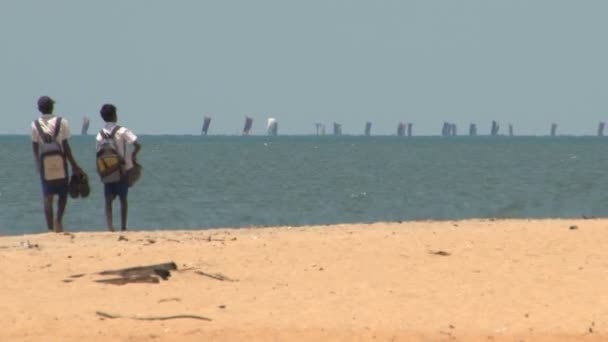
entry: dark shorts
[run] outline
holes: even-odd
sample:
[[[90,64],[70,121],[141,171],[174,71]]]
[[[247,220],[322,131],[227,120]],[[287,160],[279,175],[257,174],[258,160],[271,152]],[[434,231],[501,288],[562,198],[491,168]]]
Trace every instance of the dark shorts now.
[[[123,199],[127,197],[129,187],[128,186],[128,181],[127,177],[123,177],[120,181],[112,183],[108,183],[104,184],[104,193],[106,198],[111,197],[112,198],[116,196]]]
[[[68,178],[60,180],[46,181],[41,178],[42,190],[44,196],[57,195],[62,196],[67,195],[68,191]]]

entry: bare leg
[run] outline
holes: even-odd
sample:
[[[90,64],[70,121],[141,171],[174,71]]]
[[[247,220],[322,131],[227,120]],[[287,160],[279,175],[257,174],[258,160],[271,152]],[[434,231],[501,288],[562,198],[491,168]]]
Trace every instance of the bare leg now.
[[[107,227],[109,231],[113,232],[114,230],[113,223],[112,204],[114,197],[112,196],[106,196],[105,201],[105,207],[106,217]]]
[[[120,198],[121,210],[121,228],[122,232],[127,230],[127,223],[128,207],[128,203],[126,195],[123,199],[123,197]]]
[[[65,195],[59,195],[58,204],[57,217],[56,219],[54,228],[56,233],[59,233],[63,231],[63,224],[62,222],[67,203],[67,194],[63,194]]]
[[[47,195],[49,196],[44,196],[44,207],[45,217],[47,225],[47,227],[49,231],[53,231],[54,230],[53,223],[53,196],[51,195]]]

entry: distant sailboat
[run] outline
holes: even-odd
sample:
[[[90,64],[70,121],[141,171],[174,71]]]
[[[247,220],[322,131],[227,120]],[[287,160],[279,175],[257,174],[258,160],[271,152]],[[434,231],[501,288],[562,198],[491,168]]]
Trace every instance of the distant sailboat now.
[[[325,128],[324,124],[320,123],[315,123],[316,133],[316,135],[325,135]]]
[[[243,135],[248,135],[250,134],[253,122],[253,118],[247,116],[245,120],[245,123],[243,131]]]
[[[268,118],[267,123],[267,134],[272,136],[276,136],[278,132],[278,123],[275,118]]]
[[[491,136],[497,136],[499,131],[499,125],[496,121],[492,121],[491,134]]]
[[[604,136],[605,123],[604,122],[600,122],[598,125],[597,137],[598,136]]]
[[[369,136],[371,135],[371,131],[372,123],[370,122],[366,122],[364,134],[366,135],[364,136]]]
[[[201,132],[202,135],[207,135],[208,133],[209,128],[211,120],[211,118],[207,116],[205,116],[203,122],[203,124]]]
[[[401,121],[398,125],[397,130],[397,136],[401,136],[400,137],[405,135],[406,128],[406,124],[402,122]]]
[[[471,123],[469,127],[469,136],[476,136],[477,134],[477,127],[475,123]]]
[[[550,136],[554,137],[555,135],[556,137],[557,127],[558,125],[556,123],[552,123],[551,125]]]
[[[447,122],[444,122],[443,126],[442,127],[442,136],[456,136],[457,134],[456,128],[457,130],[456,124]]]
[[[333,134],[336,135],[341,135],[342,133],[342,125],[338,123],[334,122],[333,125]]]
[[[81,129],[81,133],[82,135],[86,135],[88,134],[88,130],[90,125],[90,120],[89,118],[85,116],[83,119],[82,127]]]

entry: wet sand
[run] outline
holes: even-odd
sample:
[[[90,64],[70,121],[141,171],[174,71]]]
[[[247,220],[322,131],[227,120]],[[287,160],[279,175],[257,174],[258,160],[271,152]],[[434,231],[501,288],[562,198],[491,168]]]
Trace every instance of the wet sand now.
[[[608,219],[565,220],[485,220],[356,224],[291,228],[287,227],[185,231],[142,231],[122,233],[46,233],[33,235],[0,237],[0,326],[0,341],[483,341],[608,341],[608,297],[603,293],[608,287]],[[96,281],[113,277],[100,275],[100,271],[171,262],[178,266],[167,280],[151,283],[105,284]],[[192,316],[211,318],[207,321]]]

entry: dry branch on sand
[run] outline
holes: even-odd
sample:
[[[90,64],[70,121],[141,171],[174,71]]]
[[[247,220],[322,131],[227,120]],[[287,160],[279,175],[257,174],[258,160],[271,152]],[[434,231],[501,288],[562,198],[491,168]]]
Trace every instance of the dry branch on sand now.
[[[104,279],[96,280],[96,282],[117,285],[123,285],[129,283],[159,283],[160,279],[167,280],[170,276],[170,270],[177,270],[177,265],[173,262],[169,262],[167,263],[144,266],[140,266],[114,270],[108,270],[97,273],[100,275],[117,275],[117,278]]]
[[[160,320],[183,319],[194,319],[207,321],[211,321],[211,319],[206,317],[197,315],[185,314],[165,316],[126,316],[118,314],[113,314],[101,311],[96,311],[96,314],[104,318],[111,319],[125,318],[137,320]]]

